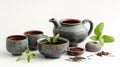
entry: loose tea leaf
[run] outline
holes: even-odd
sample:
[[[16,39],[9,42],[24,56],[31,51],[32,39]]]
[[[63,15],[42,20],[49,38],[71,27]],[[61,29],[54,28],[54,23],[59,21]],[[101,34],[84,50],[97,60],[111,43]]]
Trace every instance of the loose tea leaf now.
[[[36,55],[33,53],[31,55],[32,58],[35,58]]]
[[[45,35],[44,34],[44,39],[45,37],[50,44],[51,42],[51,40],[49,36]]]
[[[98,24],[94,31],[94,34],[97,36],[101,36],[104,26],[104,23],[102,22],[99,24]]]
[[[104,44],[104,40],[105,39],[101,38],[99,40],[100,45],[103,46]]]
[[[52,43],[56,43],[58,38],[59,38],[60,34],[58,34],[52,39]]]
[[[32,54],[28,48],[26,51],[25,49],[26,56],[22,57],[18,57],[16,61],[18,61],[26,59],[28,63],[29,61],[30,63],[30,60],[35,58],[36,55],[33,53]]]
[[[95,55],[102,57],[103,56],[107,56],[111,54],[108,52],[102,51],[100,52],[99,52]]]
[[[115,38],[114,40],[114,37],[107,35],[103,35],[102,37],[104,40],[104,42],[114,42]]]
[[[22,60],[21,57],[18,57],[16,61],[18,62],[18,61]]]
[[[65,60],[76,62],[82,61],[83,60],[87,58],[83,57],[80,57],[77,56],[73,57],[71,59],[71,57],[68,59]]]
[[[97,41],[99,38],[96,36],[91,36],[90,39]]]
[[[44,35],[45,40],[46,38],[47,40],[50,44],[54,44],[54,43],[58,42],[58,37],[59,39],[60,34],[55,35],[52,39],[48,36],[46,35]]]
[[[30,57],[30,54],[27,58],[27,60],[29,63],[31,58]]]
[[[24,51],[26,52],[24,53],[29,54],[30,52],[30,50],[28,49]]]

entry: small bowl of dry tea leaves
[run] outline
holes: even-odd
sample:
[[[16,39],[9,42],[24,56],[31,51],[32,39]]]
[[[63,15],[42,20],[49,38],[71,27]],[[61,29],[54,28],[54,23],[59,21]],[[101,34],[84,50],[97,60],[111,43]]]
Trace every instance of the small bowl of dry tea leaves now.
[[[69,47],[67,53],[68,55],[73,56],[78,56],[83,54],[84,53],[84,49],[80,47]]]

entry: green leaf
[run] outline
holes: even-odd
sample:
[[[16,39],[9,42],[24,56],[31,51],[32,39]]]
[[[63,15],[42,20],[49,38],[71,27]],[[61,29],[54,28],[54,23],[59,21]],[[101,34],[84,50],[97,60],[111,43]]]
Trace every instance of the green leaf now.
[[[16,61],[17,61],[17,62],[21,60],[21,57],[18,57]]]
[[[103,38],[99,38],[99,42],[102,47],[104,44],[104,39]]]
[[[35,58],[36,55],[33,53],[31,55],[32,58]]]
[[[58,35],[54,36],[53,40],[52,38],[52,43],[56,43],[58,38],[59,38],[60,34],[56,34]]]
[[[107,35],[103,35],[102,37],[104,40],[104,42],[114,42],[115,41],[114,37]]]
[[[96,41],[100,39],[96,36],[92,36],[89,38]]]
[[[28,49],[24,51],[26,52],[25,53],[28,55],[30,52],[30,50]]]
[[[101,36],[104,26],[104,23],[102,22],[99,24],[98,24],[94,31],[94,34],[99,37]]]
[[[45,35],[44,34],[44,38],[47,39],[48,42],[51,43],[51,40],[49,36]]]
[[[31,59],[29,54],[27,57],[27,61],[30,62],[30,58]]]

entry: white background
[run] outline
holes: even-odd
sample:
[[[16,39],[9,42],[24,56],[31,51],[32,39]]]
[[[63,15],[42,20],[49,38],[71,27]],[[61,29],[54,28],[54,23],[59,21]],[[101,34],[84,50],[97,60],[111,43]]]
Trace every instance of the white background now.
[[[120,39],[120,18],[120,0],[0,0],[0,66],[4,66],[7,67],[7,66],[14,67],[31,67],[35,66],[44,67],[49,66],[49,67],[53,66],[60,67],[64,67],[62,66],[69,67],[67,66],[73,67],[71,66],[77,67],[86,66],[84,67],[90,66],[88,67],[94,66],[98,67],[107,66],[111,67],[116,66],[120,66]],[[102,48],[102,50],[107,51],[112,53],[115,57],[99,57],[95,56],[95,54],[96,53],[85,52],[83,56],[92,55],[90,54],[94,55],[92,58],[91,56],[91,60],[85,60],[82,62],[69,62],[64,59],[66,59],[70,57],[66,54],[61,57],[62,58],[56,59],[47,59],[42,56],[38,53],[38,51],[35,52],[37,56],[35,59],[34,59],[29,63],[25,62],[27,61],[23,61],[17,62],[15,61],[17,57],[16,56],[12,56],[11,54],[7,52],[6,47],[6,37],[10,35],[17,34],[24,34],[22,33],[28,30],[40,30],[44,32],[44,34],[46,34],[52,36],[52,32],[53,24],[47,21],[51,18],[53,18],[53,17],[57,19],[58,20],[66,18],[76,18],[81,20],[85,19],[89,19],[93,21],[95,27],[98,23],[103,22],[105,23],[104,32],[104,34],[108,34],[114,36],[116,40],[114,43],[109,43],[105,44]],[[89,41],[90,41],[89,37],[83,42],[78,45],[84,48],[85,43]],[[86,25],[89,29],[89,24],[87,24]],[[92,32],[91,36],[93,34]]]

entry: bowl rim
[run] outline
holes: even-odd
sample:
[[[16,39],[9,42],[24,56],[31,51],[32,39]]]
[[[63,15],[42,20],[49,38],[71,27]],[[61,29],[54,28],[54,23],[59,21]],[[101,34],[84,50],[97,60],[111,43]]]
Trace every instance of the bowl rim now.
[[[28,39],[28,37],[24,35],[9,35],[11,36],[7,36],[7,40],[16,41],[20,41]],[[9,39],[13,37],[23,37],[23,39],[22,39],[16,40],[18,39],[15,40]]]
[[[67,44],[68,43],[69,45],[69,40],[65,38],[61,37],[58,38],[58,39],[66,41],[65,43],[60,44],[51,44],[53,45],[60,45]],[[45,38],[41,38],[37,40],[38,45],[39,44],[50,45],[52,45],[50,44],[40,43],[41,41],[46,40]],[[49,37],[52,38],[54,37]]]
[[[24,35],[26,35],[32,36],[44,34],[43,31],[37,30],[28,30],[30,31],[26,31],[25,30]],[[32,33],[36,33],[37,31],[37,34],[29,34]]]
[[[84,52],[86,50],[84,48],[80,47],[69,47],[68,50],[70,52]],[[73,50],[74,48],[83,49],[78,51],[73,51],[69,50],[72,48]]]

